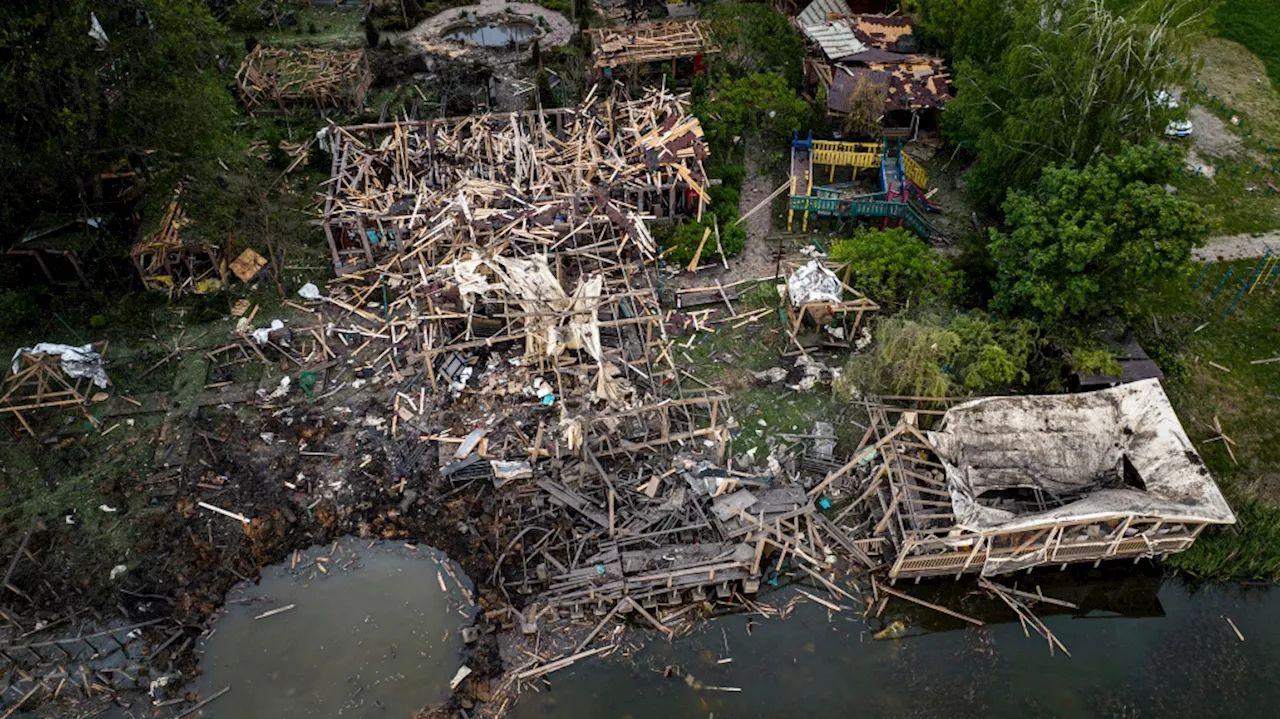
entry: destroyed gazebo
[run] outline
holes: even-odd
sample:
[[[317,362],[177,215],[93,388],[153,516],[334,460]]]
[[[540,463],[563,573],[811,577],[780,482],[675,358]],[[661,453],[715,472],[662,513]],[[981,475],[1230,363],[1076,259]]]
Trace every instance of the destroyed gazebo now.
[[[928,432],[913,427],[914,411],[902,411],[897,425],[888,424],[889,410],[879,411],[879,441],[872,447],[880,464],[864,494],[872,501],[872,514],[891,578],[974,573],[993,575],[1037,567],[1125,558],[1157,557],[1187,549],[1207,526],[1235,523],[1235,516],[1181,426],[1158,380],[1146,380],[1096,392],[1072,395],[984,398],[963,403],[946,410],[937,428]]]
[[[87,409],[94,387],[104,388],[109,386],[102,355],[106,345],[87,345],[79,347],[49,343],[41,343],[31,347],[17,349],[12,359],[8,374],[0,385],[0,417],[12,415],[28,434],[36,434],[28,416],[41,410],[75,408],[91,425],[97,422]]]
[[[144,236],[130,249],[130,258],[146,290],[166,291],[172,294],[202,293],[220,290],[226,281],[227,265],[220,246],[203,240],[189,227],[190,221],[180,201],[180,190],[172,199],[156,230]]]
[[[247,55],[236,75],[236,80],[242,102],[251,112],[267,106],[286,111],[295,108],[360,110],[374,79],[364,50],[329,50],[314,48],[266,48],[259,46]]]

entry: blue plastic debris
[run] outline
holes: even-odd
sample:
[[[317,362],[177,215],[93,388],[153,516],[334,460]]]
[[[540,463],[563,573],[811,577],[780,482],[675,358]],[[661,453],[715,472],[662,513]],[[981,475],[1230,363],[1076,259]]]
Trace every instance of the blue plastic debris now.
[[[826,498],[819,499],[818,505],[821,509],[825,510],[830,508],[831,504],[830,500]]]
[[[555,400],[555,394],[546,394],[542,399],[542,405],[549,406],[553,404]]]
[[[779,587],[779,581],[776,576],[766,581],[766,583],[775,588]]]
[[[596,564],[595,568],[599,576],[602,576],[606,574],[606,568],[604,564]]]

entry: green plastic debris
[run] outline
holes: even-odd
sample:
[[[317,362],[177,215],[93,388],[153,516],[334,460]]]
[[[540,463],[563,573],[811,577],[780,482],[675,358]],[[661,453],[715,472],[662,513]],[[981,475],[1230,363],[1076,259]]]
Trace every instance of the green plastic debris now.
[[[318,373],[310,371],[304,371],[299,376],[299,387],[306,393],[308,397],[314,398],[315,388],[319,379]]]

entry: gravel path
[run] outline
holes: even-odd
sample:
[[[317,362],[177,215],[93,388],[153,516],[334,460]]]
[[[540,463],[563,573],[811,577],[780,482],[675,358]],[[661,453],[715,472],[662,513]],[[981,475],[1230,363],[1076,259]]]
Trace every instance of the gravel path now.
[[[1207,246],[1191,250],[1193,259],[1197,261],[1247,259],[1264,255],[1268,245],[1274,252],[1280,249],[1280,230],[1266,233],[1258,233],[1216,237],[1210,238]]]

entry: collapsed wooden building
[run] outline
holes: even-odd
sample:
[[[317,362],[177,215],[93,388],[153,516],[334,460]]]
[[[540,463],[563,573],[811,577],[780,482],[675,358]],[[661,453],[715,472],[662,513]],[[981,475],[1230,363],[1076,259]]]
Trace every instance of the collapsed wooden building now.
[[[295,109],[336,109],[355,112],[362,107],[373,81],[373,75],[364,50],[330,50],[315,48],[266,48],[259,45],[246,56],[235,76],[241,102],[251,111],[270,109],[289,111]]]
[[[988,576],[1044,566],[1161,556],[1187,549],[1207,526],[1235,523],[1235,516],[1181,426],[1158,380],[1150,379],[1084,394],[981,398],[946,409],[934,430],[915,427],[918,411],[878,411],[877,440],[868,450],[876,455],[877,467],[864,494],[871,500],[874,526],[891,579],[976,573]]]
[[[619,87],[617,96],[590,95],[580,108],[343,128],[333,133],[334,161],[324,220],[338,276],[319,299],[317,327],[293,331],[287,348],[266,333],[265,342],[300,363],[344,357],[365,376],[421,379],[415,390],[397,390],[387,428],[392,436],[410,436],[404,459],[434,456],[433,473],[457,491],[494,491],[497,553],[493,581],[505,592],[567,615],[654,605],[756,590],[770,551],[805,557],[816,567],[829,567],[829,546],[857,546],[839,529],[817,516],[815,499],[791,476],[735,471],[728,464],[727,447],[736,424],[725,392],[694,377],[670,333],[679,312],[662,309],[656,285],[658,254],[647,220],[701,214],[709,204],[702,162],[708,157],[699,121],[687,113],[687,98],[653,88],[634,101]],[[875,305],[864,301],[855,307],[859,317]]]
[[[156,229],[140,238],[129,251],[130,258],[145,289],[168,292],[172,295],[195,293],[201,294],[222,290],[227,280],[227,262],[220,245],[203,239],[200,233],[195,229],[181,202],[181,188],[172,198]]]
[[[590,29],[583,32],[592,44],[592,60],[594,69],[609,77],[617,69],[650,63],[692,59],[694,75],[703,70],[706,55],[718,53],[720,48],[713,41],[710,25],[700,20],[676,20]]]
[[[339,276],[414,247],[427,251],[427,261],[439,259],[443,236],[489,234],[514,241],[559,248],[561,239],[573,246],[590,247],[611,237],[639,248],[645,258],[655,251],[643,219],[701,215],[709,199],[703,161],[707,156],[699,121],[688,114],[688,98],[653,89],[639,100],[600,96],[593,90],[578,108],[481,115],[439,120],[383,123],[335,129],[333,136],[333,171],[322,221]]]

